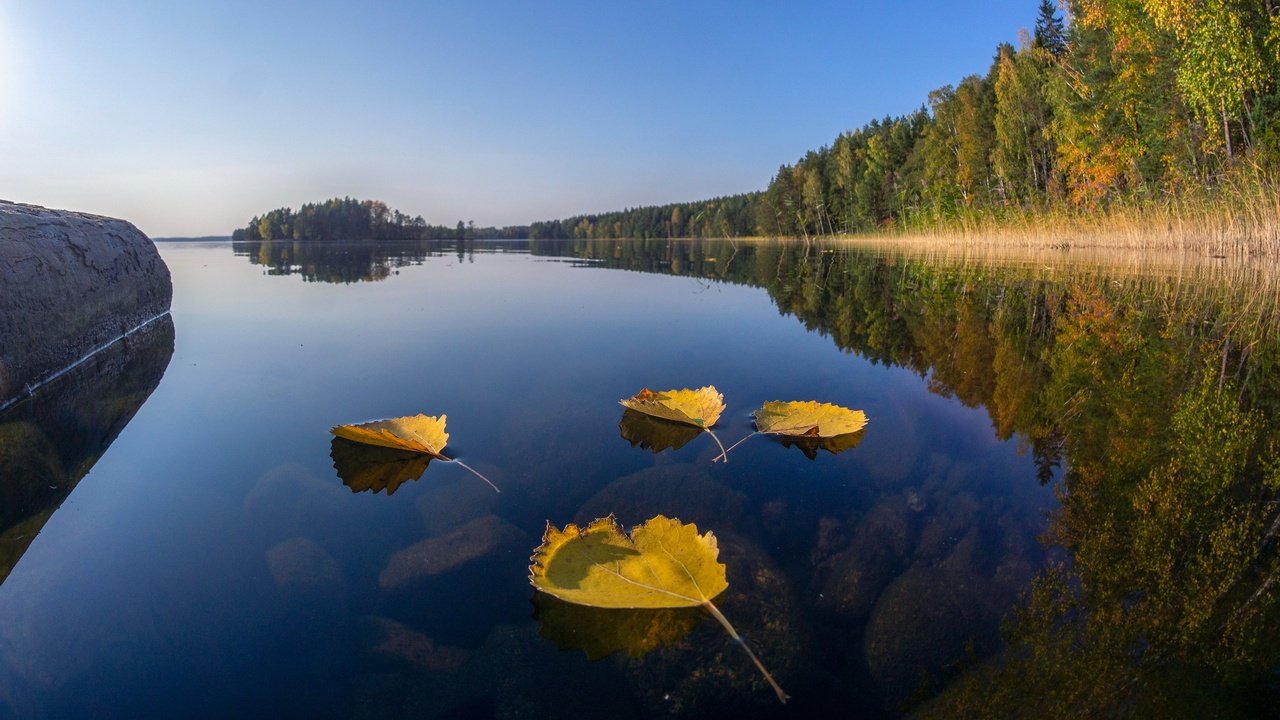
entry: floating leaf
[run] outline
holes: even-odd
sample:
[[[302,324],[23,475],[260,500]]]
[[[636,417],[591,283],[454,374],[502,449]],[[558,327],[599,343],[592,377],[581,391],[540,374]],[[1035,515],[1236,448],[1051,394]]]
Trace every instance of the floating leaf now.
[[[599,608],[649,609],[703,607],[717,619],[733,639],[741,645],[784,703],[787,696],[711,600],[728,588],[725,565],[718,560],[718,547],[713,533],[699,534],[696,526],[658,515],[633,529],[629,536],[623,533],[612,516],[595,520],[584,528],[571,524],[560,530],[548,524],[542,543],[531,558],[530,581],[537,589],[567,602]]]
[[[718,562],[718,549],[713,533],[698,535],[696,525],[682,523],[660,515],[633,529],[630,536],[623,533],[612,516],[596,520],[583,529],[571,524],[560,530],[549,524],[542,544],[535,552],[530,569],[530,580],[535,587],[561,599],[578,604],[610,608],[665,608],[698,606],[714,598],[728,587],[724,565]]]
[[[419,414],[415,416],[409,416],[352,425],[340,425],[331,429],[332,434],[354,442],[438,456],[447,444],[449,436],[445,429],[446,415],[436,417]]]
[[[446,418],[443,414],[438,417],[420,414],[413,416],[408,416],[359,424],[334,426],[330,432],[339,438],[367,445],[421,454],[459,465],[489,484],[497,492],[501,492],[489,479],[462,461],[444,456],[443,451],[448,442],[449,436],[445,429]]]
[[[753,413],[757,430],[732,445],[713,460],[727,460],[727,453],[756,434],[771,434],[780,436],[785,439],[783,445],[790,446],[789,441],[799,447],[809,459],[814,459],[818,449],[826,449],[834,454],[855,447],[861,440],[861,433],[868,422],[864,412],[832,404],[813,401],[768,401]]]
[[[703,431],[687,424],[664,420],[629,409],[624,412],[619,425],[621,436],[634,446],[638,446],[656,453],[669,449],[678,450]]]
[[[687,389],[656,392],[645,388],[632,397],[619,401],[622,405],[633,411],[668,421],[686,424],[707,432],[722,450],[721,457],[725,457],[725,448],[712,429],[725,409],[722,395],[712,385],[695,390]]]
[[[793,436],[828,438],[857,432],[866,426],[867,420],[865,413],[829,403],[821,403],[814,401],[794,401],[790,402],[770,401],[754,412],[756,426],[760,432]]]
[[[540,635],[553,642],[562,650],[581,650],[592,662],[618,651],[626,651],[630,657],[639,658],[660,646],[677,644],[707,616],[700,608],[632,609],[600,608],[574,604],[541,592],[535,592],[533,601],[535,608],[534,616],[540,623]]]
[[[392,495],[402,483],[420,478],[431,460],[437,456],[358,443],[335,436],[331,442],[331,455],[335,469],[345,485],[355,492],[371,491],[377,493],[386,490],[388,496]]]
[[[684,423],[704,429],[714,426],[725,408],[722,395],[711,385],[696,390],[686,389],[655,392],[645,388],[634,396],[619,402],[627,408],[663,419]]]

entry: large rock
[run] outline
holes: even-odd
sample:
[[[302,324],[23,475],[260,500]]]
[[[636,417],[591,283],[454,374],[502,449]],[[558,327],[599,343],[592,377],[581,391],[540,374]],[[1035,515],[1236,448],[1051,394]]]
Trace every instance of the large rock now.
[[[116,219],[0,201],[0,332],[0,408],[91,353],[167,312],[172,298],[171,276],[152,242],[132,224]]]

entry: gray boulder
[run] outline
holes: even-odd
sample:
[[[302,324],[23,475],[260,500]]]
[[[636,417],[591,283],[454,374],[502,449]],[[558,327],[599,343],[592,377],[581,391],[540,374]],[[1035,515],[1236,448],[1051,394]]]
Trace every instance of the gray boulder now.
[[[152,242],[134,226],[124,220],[0,201],[0,408],[20,397],[98,349],[169,311],[172,295],[170,274]]]

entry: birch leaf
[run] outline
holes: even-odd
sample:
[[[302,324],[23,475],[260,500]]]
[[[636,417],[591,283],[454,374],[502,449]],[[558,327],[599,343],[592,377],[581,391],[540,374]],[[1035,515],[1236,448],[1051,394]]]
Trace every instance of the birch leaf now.
[[[705,430],[715,425],[725,408],[723,397],[713,386],[707,386],[696,390],[686,389],[657,392],[645,388],[634,396],[620,401],[623,406],[633,410],[667,420],[688,424]]]
[[[702,606],[718,621],[734,641],[741,646],[784,704],[787,695],[712,600],[728,587],[725,565],[718,560],[718,547],[713,533],[699,534],[696,526],[658,515],[624,535],[612,516],[595,520],[584,528],[569,523],[562,531],[549,523],[542,542],[531,559],[530,580],[535,588],[563,601],[595,608],[656,610]]]
[[[860,431],[867,425],[866,413],[828,403],[821,403],[814,401],[797,401],[791,402],[769,401],[753,413],[758,432],[791,436],[830,438]]]
[[[485,476],[459,459],[447,457],[442,453],[448,442],[449,436],[445,429],[446,415],[436,417],[419,414],[414,416],[408,416],[351,425],[341,425],[331,428],[331,433],[339,438],[377,447],[423,454],[451,463],[456,463],[490,485],[496,492],[500,492],[499,488]]]
[[[345,439],[360,443],[427,454],[442,458],[441,452],[447,444],[449,436],[445,429],[446,415],[436,417],[419,414],[415,416],[408,416],[353,425],[340,425],[331,429],[332,434]]]
[[[718,548],[713,533],[698,534],[696,526],[659,515],[634,528],[630,536],[623,533],[612,516],[594,521],[584,529],[570,523],[562,531],[549,524],[542,543],[535,551],[530,568],[530,581],[539,590],[571,603],[606,608],[668,608],[701,606],[728,588],[724,565],[718,561]]]

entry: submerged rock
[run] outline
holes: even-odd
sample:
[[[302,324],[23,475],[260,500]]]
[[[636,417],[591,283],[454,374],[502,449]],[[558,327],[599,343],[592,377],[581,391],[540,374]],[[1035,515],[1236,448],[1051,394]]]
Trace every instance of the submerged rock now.
[[[736,528],[742,523],[744,497],[714,479],[704,470],[692,465],[669,465],[645,469],[612,482],[587,501],[575,515],[576,522],[583,524],[612,513],[624,527],[629,528],[659,514],[697,524],[701,530],[711,529],[719,532],[727,528]]]
[[[309,538],[296,537],[275,545],[266,552],[265,558],[270,573],[277,586],[282,590],[308,592],[340,588],[344,583],[341,569],[338,563],[325,549]]]
[[[465,650],[437,643],[429,637],[403,624],[387,618],[372,616],[363,619],[360,623],[367,653],[371,659],[424,672],[446,672],[456,670],[466,661],[468,654]]]
[[[530,548],[528,535],[495,515],[487,515],[471,522],[448,534],[419,542],[394,554],[379,576],[379,585],[384,589],[392,589],[449,571],[495,552],[511,552],[518,548],[523,552]]]

